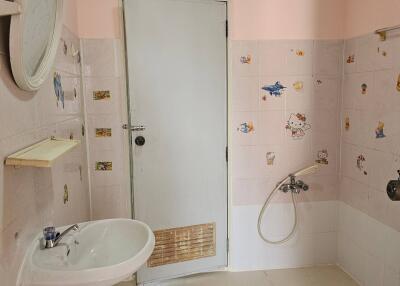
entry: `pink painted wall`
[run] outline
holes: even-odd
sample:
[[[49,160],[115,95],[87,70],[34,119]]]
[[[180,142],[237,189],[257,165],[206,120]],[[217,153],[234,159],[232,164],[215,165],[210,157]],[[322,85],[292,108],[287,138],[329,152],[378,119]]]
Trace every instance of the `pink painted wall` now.
[[[231,0],[230,7],[231,39],[236,40],[288,39],[337,39],[342,38],[343,33],[344,13],[344,0],[259,0]]]
[[[104,39],[105,38],[119,38],[121,33],[120,28],[120,15],[119,0],[79,0],[77,3],[77,10],[79,34],[80,38]]]
[[[77,15],[78,8],[77,6],[78,0],[67,0],[69,1],[64,1],[63,18],[64,25],[72,32],[76,35],[80,34],[79,33],[78,28],[78,13]]]
[[[349,38],[369,33],[377,29],[389,26],[400,24],[400,19],[399,15],[400,7],[400,1],[396,0],[347,0],[344,7],[344,38]]]

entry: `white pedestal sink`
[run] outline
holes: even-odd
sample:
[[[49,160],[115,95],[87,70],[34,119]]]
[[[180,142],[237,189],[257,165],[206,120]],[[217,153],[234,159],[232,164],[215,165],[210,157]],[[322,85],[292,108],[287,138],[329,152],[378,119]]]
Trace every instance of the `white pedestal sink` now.
[[[155,239],[152,231],[147,225],[141,222],[127,219],[111,219],[78,224],[81,229],[64,237],[61,244],[51,249],[40,250],[40,236],[33,242],[28,251],[20,271],[17,284],[19,286],[111,286],[125,279],[138,270],[147,260],[154,249]],[[60,227],[61,231],[68,227]]]

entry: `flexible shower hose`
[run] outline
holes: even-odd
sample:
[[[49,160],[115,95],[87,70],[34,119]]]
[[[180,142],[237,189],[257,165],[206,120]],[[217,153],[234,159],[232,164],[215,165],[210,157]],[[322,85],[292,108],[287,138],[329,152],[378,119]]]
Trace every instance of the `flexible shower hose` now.
[[[292,201],[294,210],[294,223],[292,229],[288,235],[283,239],[275,241],[270,240],[265,237],[262,232],[261,227],[262,222],[264,214],[272,199],[274,195],[279,189],[290,177],[289,176],[284,179],[284,180],[280,182],[274,190],[270,193],[265,202],[260,212],[258,219],[258,226],[257,224],[259,236],[266,242],[270,244],[281,244],[286,242],[291,239],[295,232],[297,225],[297,213],[296,202],[294,197],[295,193],[291,192]]]

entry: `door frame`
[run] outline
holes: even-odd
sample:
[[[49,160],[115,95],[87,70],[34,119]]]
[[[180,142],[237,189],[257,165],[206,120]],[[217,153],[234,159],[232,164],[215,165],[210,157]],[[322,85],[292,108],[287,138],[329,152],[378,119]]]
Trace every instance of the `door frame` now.
[[[227,210],[227,250],[226,248],[227,260],[224,270],[228,271],[231,269],[230,256],[230,242],[232,227],[231,223],[232,207],[232,162],[231,158],[232,154],[232,86],[233,79],[232,68],[232,54],[230,26],[231,20],[231,10],[232,0],[183,0],[195,2],[201,1],[216,2],[221,2],[225,3],[226,7],[227,36],[226,37],[226,107],[227,115],[226,122],[227,162],[227,178],[226,176],[227,184],[226,196]],[[126,90],[125,94],[126,98],[127,125],[130,126],[132,115],[130,110],[131,102],[129,94],[130,94],[130,86],[128,77],[129,73],[128,64],[128,57],[126,35],[126,19],[125,2],[130,0],[119,0],[120,14],[121,41],[122,43],[121,47],[124,58],[123,63],[125,66],[124,73],[125,71],[124,77]],[[133,152],[131,147],[133,143],[132,137],[132,133],[128,128],[127,132],[129,143],[129,183],[131,214],[131,219],[135,219],[134,201],[135,202],[133,178],[134,171]],[[134,278],[136,282],[136,274]],[[189,275],[194,273],[188,273]]]

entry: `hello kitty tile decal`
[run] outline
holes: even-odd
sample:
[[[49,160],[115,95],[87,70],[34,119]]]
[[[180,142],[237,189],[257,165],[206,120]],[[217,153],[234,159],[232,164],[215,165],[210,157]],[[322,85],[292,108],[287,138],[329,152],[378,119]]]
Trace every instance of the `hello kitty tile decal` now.
[[[367,175],[367,171],[365,169],[364,164],[366,161],[366,159],[364,155],[360,154],[357,158],[356,164],[357,168],[357,169],[365,175]]]
[[[292,113],[289,118],[285,127],[285,128],[288,132],[288,133],[293,139],[297,140],[301,139],[306,135],[306,131],[310,129],[311,129],[311,125],[307,123],[307,119],[305,115],[305,114],[298,113],[296,114]]]
[[[248,56],[241,56],[240,58],[240,62],[243,64],[251,64],[252,60],[252,56],[250,55],[246,55]]]
[[[375,130],[375,134],[377,139],[385,138],[387,136],[384,133],[384,126],[385,126],[384,122],[379,121],[378,126]]]
[[[276,157],[275,152],[267,152],[266,157],[267,161],[267,165],[270,166],[274,165],[274,162]]]
[[[326,149],[324,149],[319,151],[318,150],[316,163],[327,165],[329,164],[328,157],[328,150]]]
[[[272,96],[279,97],[283,94],[284,90],[288,87],[283,86],[278,80],[275,84],[270,85],[266,85],[262,87],[262,91],[263,90],[267,92]]]
[[[53,78],[53,83],[55,94],[57,101],[57,108],[59,105],[60,102],[62,107],[64,110],[65,105],[64,92],[61,81],[61,75],[57,72],[55,72]]]
[[[253,122],[249,121],[250,122],[245,122],[240,124],[240,126],[236,129],[240,132],[246,134],[253,133],[255,131]]]

